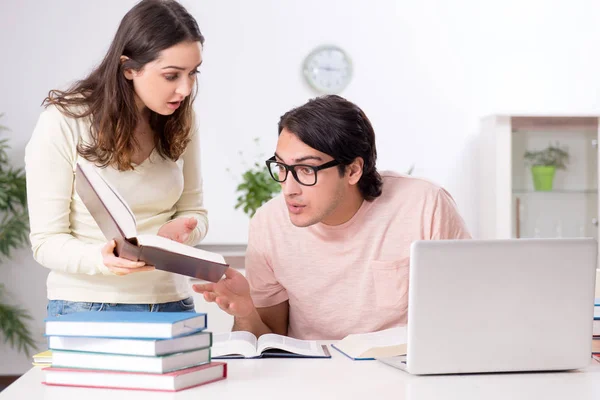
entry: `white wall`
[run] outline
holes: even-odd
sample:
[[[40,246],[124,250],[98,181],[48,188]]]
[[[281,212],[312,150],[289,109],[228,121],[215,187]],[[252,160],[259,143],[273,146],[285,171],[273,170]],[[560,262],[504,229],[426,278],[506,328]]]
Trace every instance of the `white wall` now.
[[[261,137],[263,158],[274,150],[277,124],[280,115],[315,95],[302,80],[301,67],[304,55],[322,43],[335,43],[349,52],[355,67],[354,79],[342,95],[362,106],[376,128],[381,168],[403,171],[416,163],[415,174],[437,181],[452,192],[470,228],[475,228],[477,189],[474,185],[474,152],[471,141],[481,116],[492,113],[575,114],[598,114],[600,103],[597,93],[600,67],[600,4],[595,0],[487,0],[377,1],[364,0],[224,1],[212,0],[183,2],[196,17],[207,39],[196,107],[201,122],[206,200],[212,225],[206,243],[245,243],[248,218],[233,209],[236,180],[242,170],[238,151],[243,150],[247,164],[253,161],[252,138]],[[51,2],[28,0],[3,0],[0,4],[0,93],[0,111],[7,115],[0,121],[11,128],[14,164],[22,165],[23,151],[40,111],[39,104],[49,89],[58,88],[83,75],[103,56],[123,14],[136,2],[131,0],[92,1],[58,0]],[[11,263],[0,265],[0,279],[14,292],[14,301],[31,310],[34,316],[33,331],[42,332],[45,312],[45,270],[35,264],[27,250],[22,250]],[[28,359],[0,344],[0,374],[23,372],[29,367]]]

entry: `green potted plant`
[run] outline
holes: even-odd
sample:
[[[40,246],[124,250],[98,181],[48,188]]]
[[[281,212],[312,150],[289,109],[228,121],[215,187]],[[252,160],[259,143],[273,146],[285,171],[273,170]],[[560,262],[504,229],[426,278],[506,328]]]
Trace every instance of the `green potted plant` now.
[[[26,206],[26,196],[25,173],[22,168],[14,168],[10,166],[7,152],[9,148],[7,139],[2,139],[0,143],[0,263],[7,261],[11,254],[11,250],[18,248],[26,243],[28,234],[28,216]],[[29,355],[36,346],[26,322],[31,319],[29,313],[21,307],[6,302],[7,291],[4,285],[0,284],[0,336],[4,336],[4,341]],[[0,132],[8,129],[0,125]]]
[[[553,182],[556,170],[559,169],[566,170],[566,165],[569,161],[569,154],[566,147],[561,147],[558,142],[554,145],[550,144],[546,149],[534,151],[527,151],[524,156],[526,163],[531,166],[534,187],[536,191],[551,191],[553,187]]]
[[[246,215],[251,218],[255,214],[257,209],[276,195],[281,189],[281,185],[272,179],[265,165],[262,161],[255,161],[250,168],[248,168],[242,173],[241,182],[235,190],[238,195],[235,209],[241,208]],[[254,142],[258,147],[259,139],[255,137]],[[258,158],[263,157],[262,153]]]

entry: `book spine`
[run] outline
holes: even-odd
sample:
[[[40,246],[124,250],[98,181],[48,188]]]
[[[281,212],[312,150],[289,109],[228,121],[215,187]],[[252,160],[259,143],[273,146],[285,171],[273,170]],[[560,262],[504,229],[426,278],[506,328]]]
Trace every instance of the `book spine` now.
[[[141,253],[141,247],[133,244],[126,239],[122,238],[115,238],[117,255],[122,258],[124,258],[133,261],[139,261]]]

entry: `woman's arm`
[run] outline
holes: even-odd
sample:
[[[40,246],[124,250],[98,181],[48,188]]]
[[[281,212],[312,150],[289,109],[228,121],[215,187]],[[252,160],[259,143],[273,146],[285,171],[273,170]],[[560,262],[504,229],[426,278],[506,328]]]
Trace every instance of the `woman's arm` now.
[[[190,141],[182,157],[183,161],[183,166],[184,186],[182,194],[176,204],[176,212],[172,218],[189,217],[194,217],[197,221],[197,226],[191,231],[189,236],[184,243],[192,246],[197,244],[205,237],[208,230],[208,224],[207,211],[203,205],[203,194],[201,169],[200,160],[200,145],[198,132],[194,125],[194,131]]]
[[[32,136],[25,150],[25,158],[28,205],[30,224],[30,239],[35,260],[43,266],[53,270],[71,273],[112,275],[111,271],[104,265],[101,249],[105,244],[88,244],[74,237],[70,230],[71,199],[74,188],[74,167],[77,157],[76,146],[78,138],[77,125],[69,122],[54,106],[50,106],[41,114]]]

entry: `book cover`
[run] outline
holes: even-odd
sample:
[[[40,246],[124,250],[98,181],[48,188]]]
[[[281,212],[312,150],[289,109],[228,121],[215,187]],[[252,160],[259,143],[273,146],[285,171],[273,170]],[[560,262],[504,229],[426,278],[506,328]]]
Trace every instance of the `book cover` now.
[[[171,338],[186,335],[206,329],[208,316],[204,313],[180,312],[136,312],[106,311],[100,312],[88,311],[45,318],[47,336],[79,336],[131,338],[151,338],[156,339]]]
[[[76,167],[75,178],[76,191],[103,233],[107,240],[116,240],[116,253],[120,257],[135,261],[143,261],[147,264],[161,270],[213,282],[217,282],[223,275],[228,265],[221,255],[192,247],[157,235],[137,235],[135,216],[125,201],[118,193],[90,164],[78,163]]]

